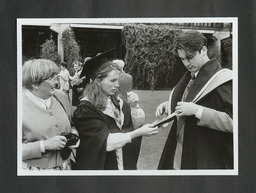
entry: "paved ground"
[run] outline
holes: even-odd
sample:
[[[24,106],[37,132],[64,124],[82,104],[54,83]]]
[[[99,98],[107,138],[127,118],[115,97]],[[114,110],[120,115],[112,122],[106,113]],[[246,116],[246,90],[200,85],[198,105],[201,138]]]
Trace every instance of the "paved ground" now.
[[[169,132],[169,127],[165,128],[159,128],[159,132],[157,135],[149,137],[143,137],[142,142],[142,144],[140,154],[138,162],[138,169],[141,170],[153,170],[157,169],[157,168],[161,154],[163,150],[164,145]],[[156,120],[155,115],[155,111],[157,106],[161,103],[168,100],[170,92],[171,91],[148,91],[137,90],[133,91],[135,92],[139,95],[141,108],[144,110],[146,117],[146,123],[151,123],[155,121]]]

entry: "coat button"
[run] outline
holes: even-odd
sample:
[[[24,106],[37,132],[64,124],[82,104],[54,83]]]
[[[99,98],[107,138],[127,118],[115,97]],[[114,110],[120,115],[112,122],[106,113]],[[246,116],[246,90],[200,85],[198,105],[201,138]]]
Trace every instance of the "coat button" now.
[[[53,112],[50,112],[49,115],[52,116],[54,115]]]
[[[59,124],[55,124],[55,127],[58,128],[59,126]]]

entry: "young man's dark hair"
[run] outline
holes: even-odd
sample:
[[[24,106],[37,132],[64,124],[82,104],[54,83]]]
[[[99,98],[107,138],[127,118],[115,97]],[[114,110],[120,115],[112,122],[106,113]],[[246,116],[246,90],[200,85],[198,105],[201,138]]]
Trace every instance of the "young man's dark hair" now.
[[[175,55],[178,55],[177,51],[180,49],[184,50],[185,52],[189,51],[191,53],[195,53],[197,50],[200,54],[202,47],[205,46],[207,47],[207,38],[201,33],[197,31],[187,31],[185,32],[181,32],[181,33],[176,39],[174,43],[174,50]]]

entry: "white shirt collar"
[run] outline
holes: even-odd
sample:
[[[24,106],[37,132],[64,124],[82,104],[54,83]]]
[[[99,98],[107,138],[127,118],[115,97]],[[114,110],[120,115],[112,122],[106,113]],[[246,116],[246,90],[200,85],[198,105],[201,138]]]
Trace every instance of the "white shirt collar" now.
[[[193,73],[191,71],[191,77],[193,74],[195,78],[196,78],[199,72],[198,70],[197,72]]]
[[[40,107],[44,109],[46,109],[50,107],[52,98],[51,96],[50,98],[45,100],[38,97],[31,92],[32,91],[26,90],[25,93],[26,96],[34,103]]]

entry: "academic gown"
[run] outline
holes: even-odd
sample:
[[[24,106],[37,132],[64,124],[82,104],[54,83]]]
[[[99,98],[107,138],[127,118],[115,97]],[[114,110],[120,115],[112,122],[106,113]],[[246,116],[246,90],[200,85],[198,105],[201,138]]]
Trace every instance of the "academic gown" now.
[[[89,101],[81,100],[74,114],[74,124],[79,133],[80,141],[80,145],[77,150],[76,159],[76,170],[118,170],[116,154],[115,150],[108,152],[106,150],[106,144],[109,133],[116,133],[120,132],[125,133],[130,132],[134,130],[131,117],[131,110],[129,105],[125,101],[122,108],[124,115],[124,123],[121,131],[116,124],[115,120],[111,117],[103,113],[102,111],[95,109]],[[136,170],[136,166],[139,154],[140,147],[141,141],[141,137],[132,140],[132,142],[127,144],[122,148],[123,154],[123,164],[125,170]]]
[[[233,169],[233,133],[228,133],[197,125],[197,118],[194,116],[189,116],[185,118],[183,146],[181,169]],[[232,110],[232,81],[228,81],[215,89],[195,103],[199,105],[217,110],[228,114],[232,118],[233,111]],[[191,102],[202,88],[212,76],[222,68],[217,60],[214,59],[207,62],[200,70],[186,98],[185,102]],[[173,123],[162,154],[158,168],[159,169],[173,169],[173,164],[177,141],[177,117]],[[181,101],[183,93],[190,79],[190,73],[188,70],[176,86],[171,101],[171,112],[174,112],[178,102]]]

